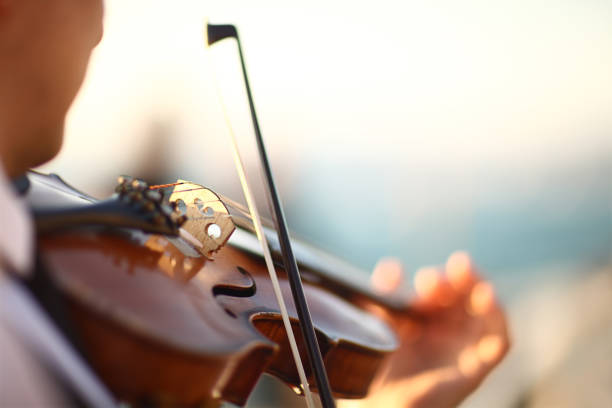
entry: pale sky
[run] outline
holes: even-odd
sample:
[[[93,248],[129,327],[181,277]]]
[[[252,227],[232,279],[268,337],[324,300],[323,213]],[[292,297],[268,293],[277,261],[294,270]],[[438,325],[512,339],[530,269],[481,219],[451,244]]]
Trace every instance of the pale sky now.
[[[106,35],[94,56],[87,82],[68,121],[66,146],[59,158],[45,168],[70,171],[80,181],[90,177],[71,165],[87,162],[98,168],[121,166],[147,141],[144,134],[152,118],[176,123],[176,147],[169,155],[194,172],[199,149],[223,148],[223,125],[210,75],[211,65],[202,48],[202,21],[237,23],[241,32],[259,114],[271,153],[307,163],[320,154],[347,160],[423,161],[464,159],[505,161],[518,154],[534,162],[563,159],[603,143],[612,128],[612,4],[604,1],[412,2],[342,2],[310,1],[294,7],[287,2],[229,2],[112,0],[107,2]],[[224,88],[228,103],[240,114],[241,99],[233,98],[241,87],[233,46],[225,44],[213,56],[222,85],[232,83],[235,89]],[[236,119],[238,131],[247,118]]]
[[[214,23],[234,23],[239,27],[262,128],[283,198],[295,208],[310,208],[324,219],[325,227],[339,236],[362,215],[376,211],[376,228],[397,245],[418,223],[425,232],[433,229],[433,219],[456,230],[445,245],[433,231],[422,247],[441,245],[440,253],[461,247],[476,214],[485,214],[492,208],[530,208],[538,202],[545,216],[560,219],[584,210],[583,206],[601,187],[588,181],[607,177],[590,168],[585,178],[575,170],[594,160],[612,160],[612,3],[605,1],[533,1],[343,2],[309,1],[296,6],[287,2],[221,2],[141,0],[107,0],[106,35],[93,57],[90,72],[68,120],[65,146],[60,155],[42,169],[59,173],[76,186],[95,195],[107,194],[117,175],[138,173],[144,164],[163,166],[169,177],[191,179],[241,201],[241,195],[233,167],[225,123],[215,91],[214,71],[251,169],[253,165],[252,138],[234,44],[221,42],[211,53],[203,50],[202,29],[205,18]],[[151,138],[152,121],[166,127],[169,138],[161,145]],[[550,188],[560,192],[552,207],[540,200],[551,197]],[[313,200],[309,205],[294,200]]]

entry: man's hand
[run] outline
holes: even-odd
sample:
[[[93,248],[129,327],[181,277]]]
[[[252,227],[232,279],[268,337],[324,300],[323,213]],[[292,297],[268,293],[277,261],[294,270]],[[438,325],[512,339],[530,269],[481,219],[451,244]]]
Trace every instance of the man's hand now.
[[[466,253],[458,252],[451,255],[444,268],[425,268],[418,271],[414,279],[415,299],[406,306],[413,310],[414,314],[388,312],[376,307],[372,308],[395,329],[401,344],[398,350],[390,356],[363,405],[375,407],[455,407],[474,390],[491,370],[501,361],[509,348],[509,337],[504,313],[496,301],[492,286],[476,275],[472,261]],[[402,276],[401,264],[393,260],[382,260],[376,267],[371,281],[377,291],[388,295],[399,286]]]

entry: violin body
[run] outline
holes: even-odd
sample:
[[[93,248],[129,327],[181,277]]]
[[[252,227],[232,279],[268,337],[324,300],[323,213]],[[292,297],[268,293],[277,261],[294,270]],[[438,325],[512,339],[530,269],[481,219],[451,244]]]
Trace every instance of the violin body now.
[[[94,370],[117,398],[135,404],[192,406],[227,401],[243,406],[261,374],[268,372],[295,388],[300,385],[270,281],[263,259],[233,244],[232,239],[210,259],[201,254],[184,238],[147,233],[137,229],[85,225],[81,227],[45,233],[38,237],[39,249],[49,275],[56,284],[67,307],[69,318],[82,353]],[[305,283],[304,288],[331,387],[335,397],[364,398],[373,378],[385,357],[397,347],[396,337],[386,324],[338,296],[320,283]],[[49,206],[87,206],[95,202],[92,198],[71,188],[56,177],[31,172],[28,198],[34,209]],[[279,277],[301,354],[305,353],[286,276],[282,268],[277,266]]]

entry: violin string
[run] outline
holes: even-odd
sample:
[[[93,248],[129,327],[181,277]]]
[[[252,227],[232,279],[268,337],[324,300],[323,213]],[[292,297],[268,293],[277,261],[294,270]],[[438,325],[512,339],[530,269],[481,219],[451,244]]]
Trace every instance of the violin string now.
[[[297,344],[290,321],[268,244],[259,215],[246,175],[243,162],[239,150],[237,141],[217,80],[215,69],[211,69],[217,95],[226,124],[231,144],[234,163],[238,174],[245,199],[255,227],[255,232],[260,243],[264,254],[264,259],[270,276],[274,292],[281,312],[281,316],[288,338],[293,357],[296,365],[306,403],[309,408],[315,408],[314,400],[311,393]],[[208,40],[205,43],[208,49]],[[211,57],[209,60],[214,64]],[[206,34],[206,25],[204,31]]]
[[[248,210],[249,209],[240,203],[231,199],[226,196],[219,194],[218,195],[219,197],[222,201],[224,203],[244,214],[250,217]]]
[[[155,185],[149,186],[149,190],[154,190],[171,187],[184,184],[184,182],[178,182],[174,183],[164,184],[159,185]]]

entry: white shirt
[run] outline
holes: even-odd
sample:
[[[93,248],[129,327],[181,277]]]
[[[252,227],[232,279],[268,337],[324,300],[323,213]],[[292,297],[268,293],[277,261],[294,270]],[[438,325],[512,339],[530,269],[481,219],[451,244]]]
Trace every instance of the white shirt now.
[[[4,167],[0,161],[0,325],[0,406],[42,406],[46,404],[53,406],[59,406],[65,403],[48,380],[38,358],[32,353],[32,349],[24,343],[24,336],[16,330],[14,321],[23,318],[19,310],[14,310],[16,305],[11,299],[15,294],[17,288],[5,274],[4,267],[9,267],[20,274],[29,274],[32,268],[33,250],[33,230],[32,221],[22,201],[16,194],[4,172]]]
[[[8,265],[15,269],[18,273],[27,274],[31,271],[33,257],[33,225],[32,220],[26,209],[25,205],[15,192],[8,178],[4,172],[4,167],[0,161],[0,270],[3,263]]]
[[[68,382],[88,406],[105,408],[116,406],[112,396],[100,382],[76,353],[29,293],[11,279],[2,268],[7,265],[22,275],[30,274],[33,266],[34,229],[32,219],[21,199],[17,196],[4,172],[0,161],[0,406],[37,406],[66,407],[68,401],[54,388],[55,384],[50,378],[45,366]]]

